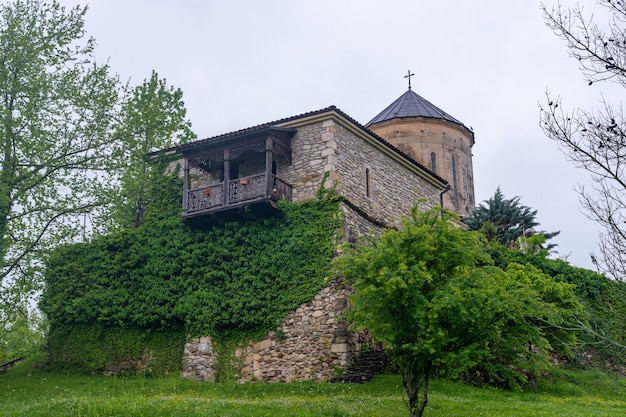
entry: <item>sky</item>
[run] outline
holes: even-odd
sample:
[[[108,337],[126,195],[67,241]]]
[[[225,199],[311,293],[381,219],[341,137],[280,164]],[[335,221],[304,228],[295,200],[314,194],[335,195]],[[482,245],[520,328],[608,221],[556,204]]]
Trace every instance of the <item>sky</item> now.
[[[539,230],[562,232],[554,240],[559,256],[578,266],[594,269],[589,254],[597,252],[599,227],[581,212],[575,186],[591,182],[585,170],[576,169],[544,134],[539,124],[539,105],[547,103],[546,92],[561,97],[564,108],[597,108],[602,93],[610,100],[620,98],[617,86],[598,83],[588,86],[562,41],[546,27],[539,0],[510,1],[494,0],[459,1],[455,0],[317,0],[313,1],[285,0],[60,0],[64,6],[90,5],[85,21],[87,34],[97,39],[96,60],[109,63],[111,70],[132,85],[139,85],[155,70],[169,85],[182,89],[192,129],[202,139],[334,105],[364,125],[407,90],[406,71],[413,71],[412,90],[474,130],[476,143],[473,149],[475,196],[479,203],[491,198],[499,186],[507,199],[518,195],[522,204],[538,210]],[[579,1],[590,14],[597,9],[593,1]],[[562,6],[576,6],[575,0],[561,0]],[[550,9],[558,0],[543,0]]]

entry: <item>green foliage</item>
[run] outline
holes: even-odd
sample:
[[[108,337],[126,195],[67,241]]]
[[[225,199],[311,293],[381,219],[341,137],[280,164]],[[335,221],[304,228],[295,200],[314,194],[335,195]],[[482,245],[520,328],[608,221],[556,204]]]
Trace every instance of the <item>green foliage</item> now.
[[[511,199],[506,199],[498,186],[493,197],[476,207],[469,218],[464,219],[464,223],[472,230],[481,230],[489,241],[496,241],[509,248],[519,248],[537,254],[541,251],[543,243],[548,240],[558,235],[559,232],[548,233],[544,232],[537,232],[533,229],[540,224],[536,220],[537,210],[533,210],[525,205],[520,204],[520,197],[515,197]],[[544,235],[545,241],[539,240],[535,235]],[[546,249],[551,249],[555,245],[548,245]]]
[[[561,259],[552,259],[540,256],[535,256],[507,249],[499,245],[489,245],[488,251],[497,266],[504,267],[513,262],[532,265],[559,282],[565,282],[574,285],[574,291],[585,308],[584,314],[575,321],[569,323],[569,327],[577,329],[578,343],[575,347],[576,358],[582,359],[583,355],[590,353],[594,354],[598,363],[608,361],[616,365],[626,365],[626,283],[615,281],[593,271],[573,266]]]
[[[6,310],[19,307],[29,302],[29,297],[40,289],[40,268],[49,249],[60,243],[71,241],[82,232],[76,221],[77,216],[99,205],[106,194],[98,191],[107,181],[97,174],[108,168],[113,139],[111,125],[118,97],[118,79],[110,74],[108,66],[96,64],[93,55],[95,40],[85,37],[84,24],[85,7],[64,8],[57,1],[15,0],[0,4],[0,131],[0,300],[0,321],[4,320]]]
[[[32,313],[29,315],[19,316],[11,320],[11,322],[5,326],[0,326],[0,363],[29,356],[40,352],[43,350],[45,339],[45,330],[46,324],[44,319],[38,313]]]
[[[547,365],[547,353],[552,349],[551,342],[559,340],[565,344],[572,339],[569,334],[559,334],[560,338],[554,337],[562,324],[582,308],[569,284],[557,282],[530,265],[510,264],[505,270],[492,266],[478,232],[470,232],[456,226],[450,221],[453,215],[435,209],[420,214],[415,207],[410,218],[405,219],[398,230],[388,230],[368,244],[358,245],[337,261],[338,270],[353,284],[354,291],[348,316],[359,328],[367,328],[376,340],[384,343],[388,352],[403,376],[403,383],[412,415],[421,416],[426,406],[429,380],[435,373],[455,377],[470,368],[483,367],[490,380],[512,384],[523,382],[522,371]]]
[[[46,286],[40,306],[47,315],[53,329],[95,325],[105,328],[169,330],[183,328],[192,336],[208,334],[222,340],[241,339],[274,329],[277,322],[289,312],[310,299],[326,285],[331,259],[334,254],[334,235],[340,223],[337,202],[332,199],[318,200],[297,204],[281,203],[281,212],[273,216],[258,217],[252,212],[228,222],[186,225],[182,221],[180,210],[181,180],[175,175],[155,175],[152,187],[159,191],[151,201],[143,226],[96,238],[92,242],[61,247],[54,251],[47,265]],[[52,347],[56,337],[54,331],[50,336]]]
[[[159,79],[158,74],[153,71],[149,80],[144,80],[143,84],[134,88],[122,104],[120,122],[116,129],[121,142],[121,148],[116,156],[121,165],[121,191],[117,193],[112,215],[115,226],[128,227],[137,227],[142,223],[149,197],[154,194],[149,188],[150,182],[150,165],[147,159],[149,153],[156,150],[166,149],[179,144],[188,142],[197,136],[191,131],[191,124],[186,118],[186,109],[182,98],[183,94],[181,90],[168,87],[165,79]]]
[[[132,375],[139,373],[146,376],[162,376],[170,374],[176,374],[180,371],[182,351],[186,336],[184,329],[163,329],[159,330],[132,328],[117,328],[105,327],[101,325],[89,324],[90,325],[53,326],[48,339],[48,349],[50,354],[47,360],[49,369],[56,370],[66,370],[73,373],[92,374],[98,374],[104,371],[109,363],[127,363],[127,369],[120,369],[120,374],[128,373]],[[145,370],[136,369],[137,364],[145,365]]]

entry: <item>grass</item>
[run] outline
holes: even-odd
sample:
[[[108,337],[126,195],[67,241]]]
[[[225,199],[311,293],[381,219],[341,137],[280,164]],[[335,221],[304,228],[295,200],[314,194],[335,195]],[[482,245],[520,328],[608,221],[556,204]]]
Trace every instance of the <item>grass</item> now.
[[[295,383],[289,384],[254,383],[241,385],[233,384],[198,383],[177,378],[131,378],[93,377],[48,373],[34,369],[31,361],[19,365],[0,376],[0,416],[82,416],[86,417],[121,416],[187,416],[191,417],[266,416],[278,417],[319,416],[329,417],[346,416],[407,416],[408,412],[399,376],[381,376],[366,384]],[[437,379],[431,385],[426,416],[500,416],[504,417],[533,416],[626,416],[626,379],[615,378],[599,372],[559,370],[551,380],[542,382],[539,394],[479,388]]]

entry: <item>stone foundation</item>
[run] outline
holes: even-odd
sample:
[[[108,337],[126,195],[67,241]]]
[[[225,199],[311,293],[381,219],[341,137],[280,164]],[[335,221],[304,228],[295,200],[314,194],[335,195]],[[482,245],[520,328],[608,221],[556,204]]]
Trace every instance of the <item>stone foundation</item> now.
[[[181,375],[184,378],[193,379],[201,381],[215,381],[215,371],[214,367],[216,359],[216,354],[213,350],[211,337],[205,336],[204,337],[196,338],[190,342],[185,344],[183,355],[183,365]]]
[[[322,382],[342,373],[365,344],[371,345],[371,341],[367,334],[348,331],[346,322],[342,316],[352,292],[341,279],[337,279],[317,294],[313,300],[300,306],[297,310],[289,314],[276,331],[269,332],[265,339],[236,350],[230,361],[239,369],[239,381],[244,382],[256,380],[284,382],[312,380]],[[193,339],[184,348],[182,377],[206,381],[215,381],[214,367],[217,359],[209,336]]]

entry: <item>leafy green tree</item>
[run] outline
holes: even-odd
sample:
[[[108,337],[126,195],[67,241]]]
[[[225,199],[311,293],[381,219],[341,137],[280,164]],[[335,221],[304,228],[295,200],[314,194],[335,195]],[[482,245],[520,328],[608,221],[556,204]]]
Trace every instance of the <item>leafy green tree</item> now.
[[[626,324],[626,282],[615,281],[594,271],[576,267],[561,259],[553,259],[524,253],[517,250],[511,250],[500,245],[490,245],[487,249],[495,264],[503,268],[512,263],[531,264],[555,280],[573,284],[575,293],[585,308],[584,314],[565,324],[567,329],[576,331],[577,337],[576,343],[573,347],[574,359],[586,363],[590,362],[600,367],[604,366],[608,363],[615,365],[626,365],[626,335],[624,331]],[[593,352],[593,356],[588,355]]]
[[[510,199],[505,198],[499,186],[493,197],[477,206],[469,217],[463,220],[470,230],[482,230],[489,241],[496,241],[510,248],[519,248],[537,252],[542,248],[545,241],[557,236],[560,232],[547,233],[534,231],[539,224],[536,219],[537,211],[520,203],[520,197],[514,197]],[[544,242],[536,235],[542,235],[546,238]],[[545,249],[551,250],[555,245],[548,245]]]
[[[421,213],[415,209],[398,230],[388,230],[367,244],[358,244],[337,261],[338,269],[354,288],[348,317],[358,328],[367,329],[376,340],[381,342],[402,374],[404,391],[407,395],[411,416],[421,416],[427,404],[429,380],[436,374],[454,377],[473,367],[500,366],[492,373],[505,376],[502,370],[512,370],[521,376],[521,369],[533,369],[538,362],[546,363],[547,351],[551,349],[549,333],[551,323],[560,323],[580,308],[569,284],[556,283],[532,267],[512,264],[507,271],[491,266],[478,232],[470,232],[456,226],[450,221],[455,215],[437,209]],[[545,297],[541,292],[549,289]]]
[[[600,256],[591,255],[592,261],[617,280],[626,280],[626,172],[624,168],[626,160],[626,123],[621,104],[617,105],[600,96],[598,108],[565,110],[560,98],[547,93],[547,103],[541,109],[541,125],[547,137],[555,142],[573,164],[588,171],[593,181],[590,187],[579,186],[578,191],[582,207],[590,219],[598,223],[604,229],[599,238]],[[618,0],[598,0],[598,9],[609,13],[599,13],[595,16],[607,16],[606,22],[598,24],[590,10],[591,5],[566,8],[559,5],[550,9],[542,7],[546,24],[565,44],[570,55],[575,58],[587,84],[600,89],[607,81],[611,87],[626,87],[626,2]]]
[[[33,312],[26,316],[18,316],[5,326],[0,327],[0,362],[8,361],[31,355],[42,351],[45,339],[45,331],[46,323],[42,316],[37,312]]]
[[[98,65],[93,58],[94,40],[85,36],[84,23],[85,7],[64,8],[56,1],[16,0],[0,3],[0,310],[17,309],[27,305],[28,296],[39,289],[38,271],[49,249],[61,242],[73,240],[81,231],[77,216],[100,205],[105,194],[101,192],[112,146],[111,124],[118,99],[118,79],[110,75],[107,65]],[[0,319],[11,317],[12,313],[0,314]]]
[[[117,226],[128,227],[136,227],[142,224],[146,206],[150,193],[148,188],[150,171],[148,155],[151,151],[168,148],[182,143],[186,143],[196,137],[191,130],[191,124],[186,118],[186,109],[182,97],[182,90],[168,87],[165,79],[159,79],[158,74],[153,71],[150,78],[132,90],[129,96],[122,105],[118,134],[123,146],[119,158],[121,165],[121,191],[117,196],[113,209],[113,218]]]

